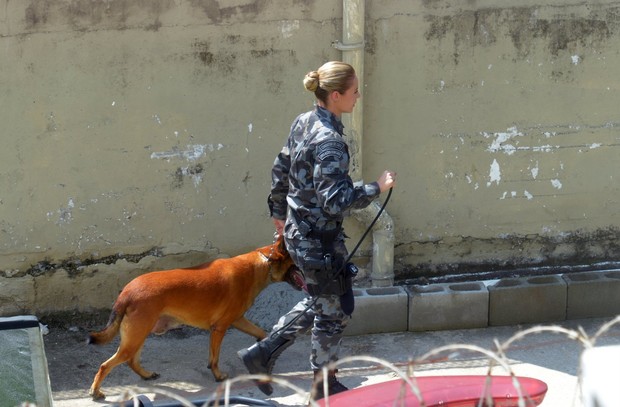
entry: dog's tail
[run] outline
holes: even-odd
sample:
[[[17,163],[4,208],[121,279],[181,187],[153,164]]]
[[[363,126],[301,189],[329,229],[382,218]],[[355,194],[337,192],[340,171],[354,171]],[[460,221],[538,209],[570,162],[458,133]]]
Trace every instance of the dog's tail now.
[[[87,344],[93,344],[100,345],[108,343],[117,335],[120,329],[120,325],[122,320],[124,316],[124,312],[119,312],[115,309],[113,309],[109,318],[109,320],[106,326],[102,331],[90,333],[87,339]]]

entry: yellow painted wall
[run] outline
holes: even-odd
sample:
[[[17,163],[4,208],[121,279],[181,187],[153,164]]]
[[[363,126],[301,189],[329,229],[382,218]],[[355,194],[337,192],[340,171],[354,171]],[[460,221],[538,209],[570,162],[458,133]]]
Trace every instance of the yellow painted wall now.
[[[0,281],[0,314],[32,309],[103,308],[131,276],[142,271],[240,253],[271,242],[273,228],[266,209],[271,163],[285,140],[293,117],[312,107],[312,97],[300,84],[305,72],[341,55],[330,43],[342,38],[342,5],[341,1],[157,0],[147,1],[36,0],[18,1],[0,0]],[[615,1],[571,2],[556,0],[523,0],[518,2],[443,0],[404,1],[370,0],[366,2],[366,38],[364,104],[363,177],[370,182],[387,166],[398,172],[398,185],[388,209],[396,225],[395,271],[399,279],[447,273],[620,261],[617,171],[620,44],[620,5]],[[362,228],[351,220],[349,229],[354,241]]]

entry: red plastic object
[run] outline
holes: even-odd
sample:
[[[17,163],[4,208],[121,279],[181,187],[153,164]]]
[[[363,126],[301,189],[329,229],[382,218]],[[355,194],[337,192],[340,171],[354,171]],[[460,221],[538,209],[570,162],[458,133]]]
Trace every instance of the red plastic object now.
[[[414,383],[418,386],[426,407],[477,407],[481,398],[486,394],[493,398],[493,407],[518,407],[519,397],[511,376],[478,376],[454,376],[416,377]],[[324,399],[319,401],[319,405],[334,407],[354,406],[359,407],[398,406],[417,407],[421,405],[418,399],[413,393],[409,385],[401,379],[389,381],[352,389],[329,397],[328,404]],[[520,386],[526,407],[538,406],[543,400],[548,389],[546,383],[537,379],[526,377],[516,377]]]

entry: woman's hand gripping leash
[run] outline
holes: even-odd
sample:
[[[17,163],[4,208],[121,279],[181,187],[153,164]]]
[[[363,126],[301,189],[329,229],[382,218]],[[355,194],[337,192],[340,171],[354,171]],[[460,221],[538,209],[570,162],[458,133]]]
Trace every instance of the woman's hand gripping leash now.
[[[396,179],[396,173],[392,171],[387,170],[386,169],[377,181],[377,182],[382,193],[392,189],[395,185]]]

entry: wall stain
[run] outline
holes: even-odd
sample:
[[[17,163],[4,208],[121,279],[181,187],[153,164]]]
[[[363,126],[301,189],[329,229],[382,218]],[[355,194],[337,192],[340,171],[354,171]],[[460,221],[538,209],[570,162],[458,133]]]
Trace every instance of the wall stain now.
[[[264,49],[262,50],[252,50],[250,51],[250,55],[254,58],[264,58],[268,57],[273,56],[275,50],[271,49]]]
[[[235,22],[243,22],[252,21],[265,7],[268,3],[268,0],[259,0],[249,1],[245,4],[234,6],[222,7],[219,3],[226,3],[225,1],[211,0],[189,0],[192,7],[199,9],[207,16],[212,23],[219,24]]]
[[[244,183],[244,188],[247,194],[248,190],[248,186],[250,182],[253,177],[251,176],[250,171],[246,171],[246,173],[243,179],[242,180],[243,185]]]
[[[514,277],[537,273],[552,274],[560,272],[597,269],[597,263],[607,268],[612,264],[620,264],[620,228],[613,226],[589,232],[578,230],[564,236],[531,235],[523,236],[514,235],[501,238],[481,239],[470,237],[455,238],[451,241],[440,239],[422,242],[399,244],[394,257],[399,258],[399,253],[436,253],[431,256],[441,259],[441,253],[460,253],[464,257],[453,262],[418,262],[415,266],[407,265],[396,270],[396,279],[402,282],[411,283],[412,279],[459,279],[466,280],[486,278]],[[484,253],[498,253],[498,259],[492,258],[467,262],[473,252]],[[505,253],[515,253],[507,257]],[[448,277],[455,274],[461,277]],[[480,270],[492,270],[483,273]]]
[[[617,19],[609,21],[593,16],[586,18],[573,17],[569,19],[559,18],[551,20],[535,18],[535,11],[531,8],[522,8],[514,10],[509,26],[509,30],[512,41],[520,56],[524,57],[529,54],[531,44],[535,39],[546,38],[548,51],[556,58],[563,51],[570,51],[578,45],[582,47],[592,46],[597,47],[613,35]]]
[[[225,75],[230,75],[235,71],[236,65],[237,55],[227,50],[211,51],[211,46],[210,42],[196,39],[191,45],[194,57],[204,66],[216,70]]]
[[[27,30],[45,30],[47,24],[68,25],[79,31],[88,31],[99,25],[105,25],[120,29],[126,29],[133,16],[138,21],[143,21],[145,17],[152,18],[152,23],[146,24],[145,29],[157,31],[161,26],[160,17],[164,12],[179,7],[175,0],[108,0],[104,1],[86,0],[30,0],[25,10],[24,20]],[[210,0],[189,0],[190,7],[198,10],[207,17],[211,24],[227,24],[254,21],[268,4],[268,0],[249,0],[244,4],[233,6],[226,6],[226,1]]]
[[[191,46],[193,50],[194,57],[200,61],[207,66],[211,66],[214,64],[215,58],[214,54],[210,50],[210,43],[207,41],[202,41],[196,40]]]
[[[128,22],[132,17],[136,17],[136,21],[143,21],[146,17],[152,19],[152,23],[146,24],[145,29],[157,31],[161,27],[160,16],[167,11],[177,7],[174,0],[110,0],[106,1],[76,0],[69,1],[63,0],[31,0],[25,10],[25,25],[28,30],[45,30],[48,24],[52,25],[68,25],[78,31],[89,31],[95,26],[105,25],[118,29],[126,29]]]
[[[246,71],[246,65],[253,60],[279,60],[283,58],[290,62],[290,66],[298,64],[297,55],[295,50],[267,48],[267,47],[256,49],[259,41],[254,37],[245,38],[236,34],[235,36],[227,36],[224,40],[232,44],[238,44],[245,41],[249,47],[246,50],[234,53],[227,48],[220,48],[214,51],[211,40],[194,39],[190,46],[192,56],[198,63],[200,67],[195,73],[198,77],[207,74],[211,75],[211,69],[216,71],[221,75],[228,76]],[[283,81],[280,79],[284,66],[274,66],[265,73],[263,82],[266,86],[268,92],[276,95],[281,93],[283,88]]]
[[[442,41],[451,37],[454,45],[453,59],[454,65],[458,64],[462,54],[474,46],[490,46],[496,43],[499,38],[509,37],[520,59],[526,58],[532,51],[534,46],[544,39],[547,51],[556,58],[563,52],[572,52],[577,47],[599,47],[618,32],[620,7],[611,8],[602,12],[590,11],[590,15],[583,17],[574,15],[549,18],[539,17],[539,7],[516,7],[514,8],[491,8],[469,11],[463,11],[455,15],[441,15],[427,14],[424,18],[428,26],[424,36],[427,41]]]
[[[58,262],[53,262],[48,259],[43,260],[33,265],[28,269],[21,273],[8,275],[0,270],[0,275],[5,278],[12,277],[21,277],[28,275],[35,277],[54,272],[59,269],[66,270],[70,278],[80,276],[83,268],[88,266],[100,264],[103,265],[110,265],[114,264],[120,260],[125,260],[131,263],[139,263],[141,259],[150,256],[162,258],[163,254],[160,247],[154,247],[141,253],[133,254],[119,254],[98,258],[94,258],[80,259],[76,257],[72,257]]]
[[[179,167],[172,175],[172,189],[178,189],[183,187],[185,178],[189,176],[195,179],[203,174],[204,168],[202,164],[198,164],[187,167]]]
[[[25,20],[27,28],[31,29],[36,27],[40,25],[46,25],[50,7],[50,3],[44,0],[40,0],[31,2],[29,6],[25,10]]]
[[[232,45],[237,44],[239,43],[242,37],[240,36],[242,35],[227,35],[226,38],[226,42]]]

